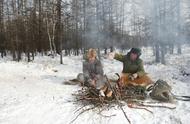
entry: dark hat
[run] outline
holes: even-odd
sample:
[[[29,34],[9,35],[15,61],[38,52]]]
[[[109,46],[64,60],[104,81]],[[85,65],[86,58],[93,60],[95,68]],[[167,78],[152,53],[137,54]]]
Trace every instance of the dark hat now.
[[[138,55],[138,58],[141,54],[141,49],[139,48],[132,48],[130,51],[130,53],[133,53]]]

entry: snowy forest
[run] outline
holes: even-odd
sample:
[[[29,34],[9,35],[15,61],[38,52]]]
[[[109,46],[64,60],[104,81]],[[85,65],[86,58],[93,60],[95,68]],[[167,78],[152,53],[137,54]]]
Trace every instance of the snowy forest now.
[[[106,54],[108,49],[113,50],[113,47],[124,49],[134,47],[151,46],[154,50],[157,58],[156,59],[157,62],[161,61],[160,58],[164,59],[164,55],[168,50],[172,55],[174,47],[178,47],[178,53],[181,53],[181,45],[185,43],[189,43],[188,39],[190,35],[190,18],[189,14],[190,8],[190,4],[188,0],[162,0],[158,1],[154,0],[147,0],[143,1],[133,0],[69,0],[0,0],[0,44],[1,56],[3,57],[8,54],[12,54],[14,60],[18,61],[22,59],[22,54],[28,57],[28,61],[34,60],[36,53],[47,54],[50,52],[53,57],[57,54],[66,56],[71,54],[78,55],[85,49],[90,47],[104,49]],[[165,63],[163,59],[161,63]]]
[[[0,0],[0,124],[189,124],[190,110],[190,26],[190,0]]]

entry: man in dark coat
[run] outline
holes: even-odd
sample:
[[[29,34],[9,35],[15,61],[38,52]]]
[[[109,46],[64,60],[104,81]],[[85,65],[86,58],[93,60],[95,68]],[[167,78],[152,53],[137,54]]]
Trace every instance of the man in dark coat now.
[[[121,77],[120,82],[119,82],[121,86],[126,86],[130,84],[135,85],[146,86],[152,83],[151,79],[148,77],[144,69],[144,67],[142,59],[140,59],[141,53],[141,49],[137,48],[133,48],[126,54],[128,55],[124,55],[116,53],[111,53],[109,56],[110,58],[115,59],[123,63],[123,68]]]

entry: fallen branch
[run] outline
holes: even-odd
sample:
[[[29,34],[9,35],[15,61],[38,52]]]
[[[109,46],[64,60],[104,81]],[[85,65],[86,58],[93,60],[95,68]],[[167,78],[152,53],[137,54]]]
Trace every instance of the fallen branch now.
[[[76,121],[79,116],[88,111],[92,110],[96,108],[96,106],[89,108],[82,111],[68,124],[72,124],[75,120]]]
[[[128,107],[131,108],[138,109],[142,109],[147,111],[151,113],[152,115],[153,113],[153,112],[149,110],[148,109],[143,107],[135,106],[135,104],[128,104]]]
[[[107,76],[105,75],[107,82],[107,83],[109,87],[112,91],[117,103],[119,107],[122,111],[125,117],[129,123],[130,124],[131,124],[131,122],[124,110],[120,102],[119,101],[119,97],[118,99],[117,94],[114,89],[113,89]]]
[[[174,110],[172,109],[176,109],[176,107],[172,107],[160,105],[151,105],[139,104],[139,106],[150,107],[165,108]]]

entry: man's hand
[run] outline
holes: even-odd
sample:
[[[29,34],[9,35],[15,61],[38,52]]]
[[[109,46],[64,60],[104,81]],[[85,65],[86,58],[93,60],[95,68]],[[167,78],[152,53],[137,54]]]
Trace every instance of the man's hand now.
[[[133,81],[139,76],[137,75],[139,74],[135,73],[129,76],[130,81],[131,80]]]
[[[124,83],[123,81],[122,83],[122,80],[118,82],[119,86],[119,87],[123,88],[125,86]]]
[[[113,60],[115,56],[116,53],[114,52],[112,52],[108,54],[108,59]]]
[[[96,81],[91,79],[88,80],[88,81],[90,85],[90,86],[95,87],[96,87]]]
[[[96,81],[95,80],[91,80],[93,81],[91,82],[93,87],[96,87]]]

